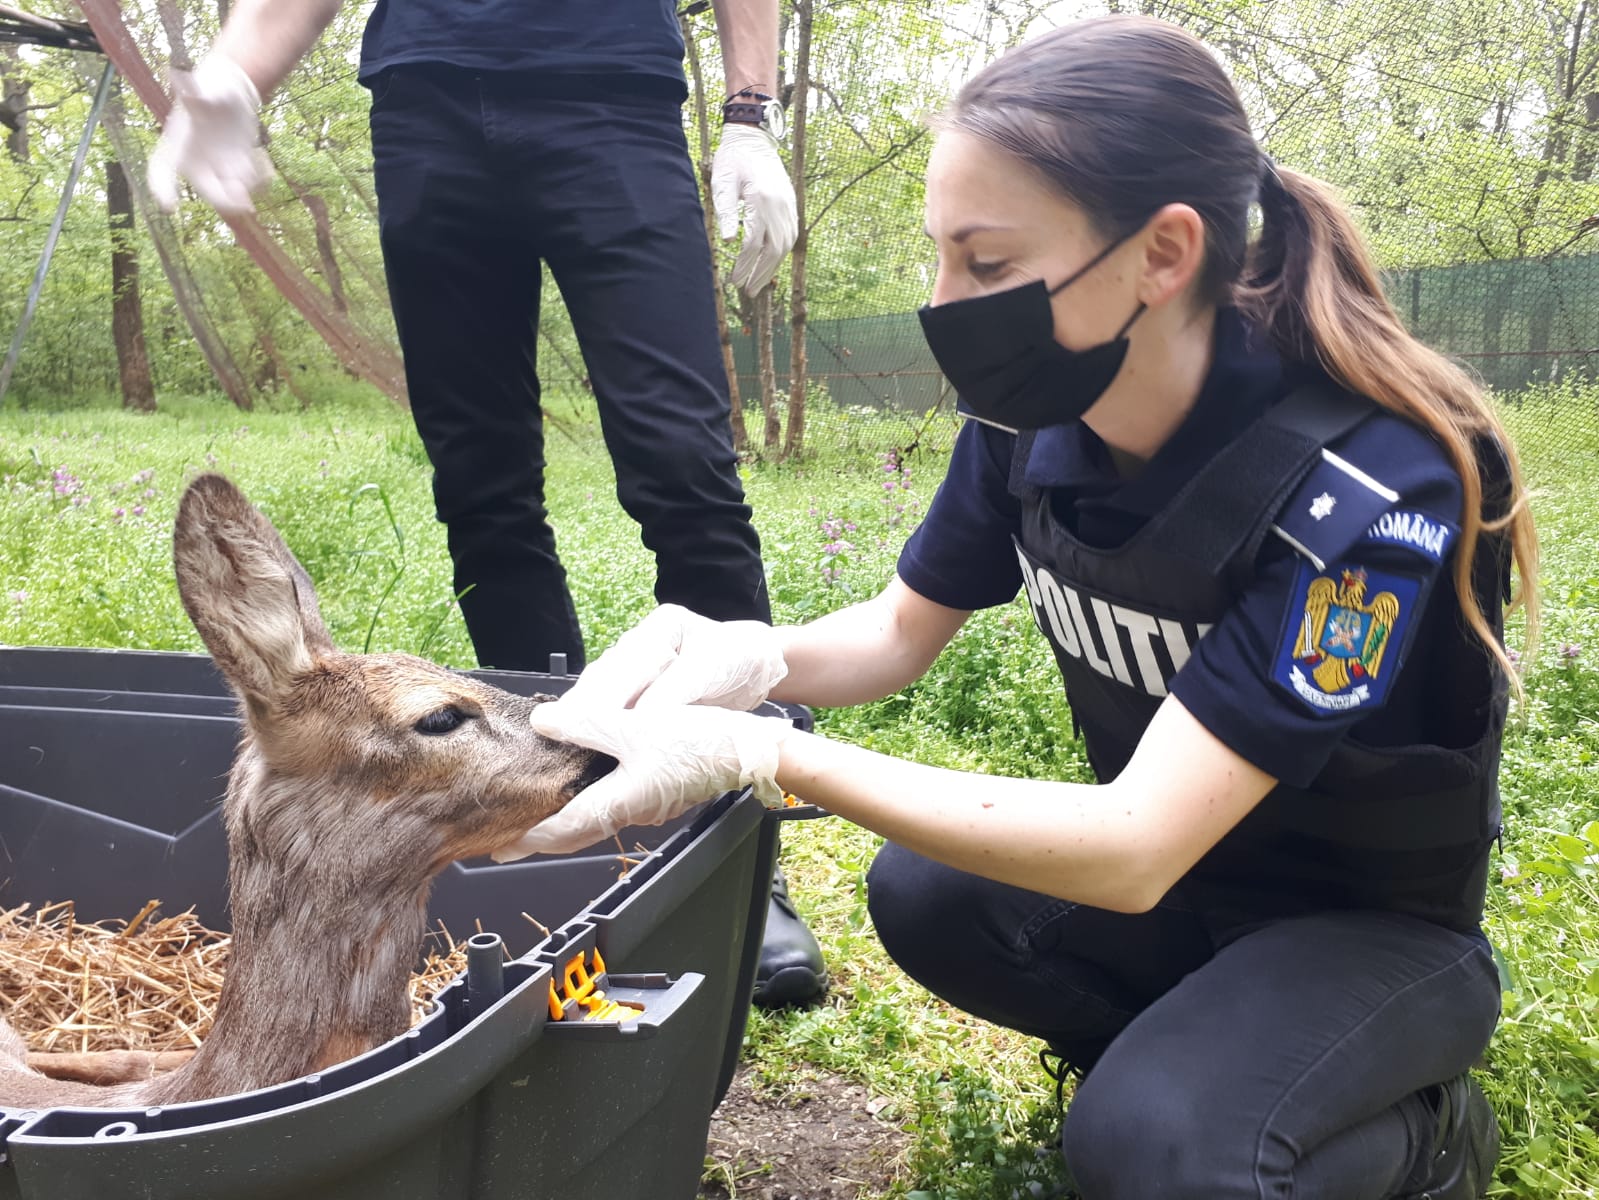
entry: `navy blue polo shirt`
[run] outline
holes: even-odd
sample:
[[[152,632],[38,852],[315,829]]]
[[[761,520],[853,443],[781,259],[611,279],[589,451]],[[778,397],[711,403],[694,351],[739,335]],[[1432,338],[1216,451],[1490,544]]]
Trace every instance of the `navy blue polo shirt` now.
[[[359,77],[365,85],[386,67],[407,64],[439,64],[479,71],[517,71],[547,82],[564,76],[588,79],[605,76],[614,90],[631,90],[640,82],[672,93],[679,102],[687,93],[682,63],[685,49],[672,0],[379,0],[369,18],[363,39]]]
[[[1452,722],[1466,718],[1427,693],[1428,664],[1443,655],[1479,652],[1459,617],[1450,571],[1463,505],[1462,485],[1440,444],[1400,419],[1379,414],[1329,446],[1336,460],[1382,490],[1345,562],[1313,564],[1282,536],[1267,536],[1254,579],[1171,680],[1168,688],[1202,724],[1243,758],[1287,784],[1306,787],[1321,770],[1341,739],[1352,735],[1368,745],[1453,744]],[[1120,477],[1103,442],[1081,421],[1038,432],[1025,469],[1028,482],[1046,488],[1055,515],[1080,541],[1105,550],[1122,545],[1225,445],[1298,382],[1306,368],[1286,366],[1232,309],[1218,313],[1211,370],[1189,415],[1136,477]],[[1016,437],[975,421],[959,432],[945,480],[898,560],[898,575],[911,589],[942,606],[972,610],[1009,603],[1023,585],[1012,537],[1020,530],[1020,504],[1007,488]],[[1304,685],[1304,673],[1354,631],[1335,627],[1339,608],[1317,612],[1307,601],[1307,584],[1320,573],[1394,600],[1381,676],[1367,681],[1368,699],[1357,707],[1330,707],[1322,690]],[[1320,522],[1317,487],[1308,486],[1276,523],[1291,535],[1295,521]]]

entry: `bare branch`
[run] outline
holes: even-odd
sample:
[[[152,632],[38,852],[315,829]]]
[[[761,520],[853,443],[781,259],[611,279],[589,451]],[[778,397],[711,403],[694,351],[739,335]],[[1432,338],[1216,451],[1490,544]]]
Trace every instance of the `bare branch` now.
[[[879,170],[892,165],[894,161],[925,138],[928,131],[921,128],[909,140],[896,146],[892,145],[884,152],[884,156],[871,164],[841,185],[807,224],[807,229],[815,229],[823,216],[847,194],[855,186]]]

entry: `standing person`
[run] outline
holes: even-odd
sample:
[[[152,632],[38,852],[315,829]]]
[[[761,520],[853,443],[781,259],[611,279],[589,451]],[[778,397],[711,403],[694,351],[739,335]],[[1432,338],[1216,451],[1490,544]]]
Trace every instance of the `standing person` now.
[[[1470,1074],[1501,1011],[1498,977],[1480,922],[1499,811],[1496,777],[1511,669],[1501,636],[1513,562],[1530,589],[1537,548],[1513,451],[1487,400],[1465,374],[1411,337],[1387,300],[1355,224],[1328,187],[1266,158],[1217,59],[1178,26],[1123,15],[1067,25],[1010,51],[967,83],[943,121],[928,167],[926,219],[940,262],[923,330],[968,414],[943,484],[881,595],[801,627],[736,629],[663,608],[618,640],[570,695],[533,716],[540,732],[613,753],[621,766],[520,842],[521,850],[563,850],[628,821],[662,819],[734,782],[790,791],[887,838],[869,874],[869,908],[883,944],[910,975],[963,1009],[1044,1040],[1080,1077],[1063,1128],[1063,1152],[1083,1198],[1476,1198],[1490,1182],[1499,1140],[1494,1114]],[[717,706],[774,696],[828,706],[885,697],[919,677],[975,609],[1008,603],[1021,591],[1051,647],[1098,784],[1009,779],[915,765]]]
[[[431,462],[437,514],[445,522],[462,612],[481,666],[545,672],[555,652],[581,671],[585,648],[544,500],[544,436],[536,362],[541,262],[560,286],[593,387],[622,505],[636,520],[657,564],[655,598],[719,620],[771,621],[759,541],[736,469],[703,213],[682,126],[684,44],[670,0],[575,4],[541,0],[378,0],[364,32],[359,78],[372,92],[371,125],[382,250],[414,417]],[[151,163],[151,188],[165,207],[176,206],[178,174],[223,212],[245,211],[272,171],[258,145],[259,107],[335,16],[339,0],[240,0],[193,75],[173,79],[178,102]],[[731,277],[751,295],[767,286],[797,235],[794,193],[776,146],[777,0],[714,0],[728,93],[713,169],[713,191],[722,236],[736,233],[743,204],[744,239]],[[780,874],[775,881],[755,990],[758,1004],[802,1003],[822,995],[827,979],[817,942],[795,913]]]

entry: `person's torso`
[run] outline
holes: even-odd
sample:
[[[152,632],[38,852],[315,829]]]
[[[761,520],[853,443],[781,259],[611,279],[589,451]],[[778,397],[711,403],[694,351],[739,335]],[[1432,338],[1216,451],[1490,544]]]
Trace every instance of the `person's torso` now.
[[[1060,667],[1072,711],[1097,776],[1105,781],[1120,773],[1196,644],[1227,611],[1263,551],[1281,552],[1282,514],[1313,504],[1329,482],[1350,477],[1327,464],[1322,447],[1363,422],[1396,421],[1367,403],[1323,389],[1319,402],[1277,404],[1194,476],[1133,535],[1112,548],[1087,544],[1061,519],[1059,497],[1026,482],[1027,436],[1018,441],[1011,486],[1022,507],[1016,544],[1029,603]],[[1180,886],[1200,904],[1231,910],[1241,920],[1325,908],[1372,907],[1404,911],[1457,928],[1474,928],[1480,914],[1488,848],[1498,829],[1497,760],[1503,705],[1498,702],[1427,742],[1388,737],[1362,739],[1358,724],[1309,787],[1279,786],[1201,861]],[[1342,534],[1312,518],[1296,534],[1321,544],[1296,546],[1305,558],[1306,630],[1341,616],[1368,633],[1379,624],[1382,575],[1372,575],[1372,587],[1315,573],[1314,562],[1339,563],[1369,523],[1387,519],[1387,502],[1367,488],[1345,486],[1338,501]],[[1357,658],[1336,658],[1332,647],[1317,645],[1299,661],[1284,661],[1281,678],[1316,705],[1358,706],[1373,690]],[[1425,653],[1426,686],[1408,688],[1405,704],[1427,703],[1427,695],[1494,695],[1483,654],[1455,644],[1459,622],[1447,613],[1431,623],[1451,645]],[[1360,647],[1371,669],[1381,671],[1368,635]],[[1386,710],[1372,721],[1406,723],[1406,714]],[[1483,597],[1497,626],[1498,596]],[[1326,670],[1304,666],[1319,657]]]
[[[672,0],[477,0],[379,0],[369,18],[362,44],[360,78],[365,84],[387,67],[409,64],[442,65],[476,71],[513,71],[549,76],[612,77],[625,89],[628,78],[663,80],[682,90],[684,45]]]

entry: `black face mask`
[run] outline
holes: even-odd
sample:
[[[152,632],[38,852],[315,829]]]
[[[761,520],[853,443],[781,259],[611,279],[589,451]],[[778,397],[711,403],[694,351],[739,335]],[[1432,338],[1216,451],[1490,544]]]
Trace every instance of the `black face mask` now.
[[[1009,290],[935,306],[923,306],[918,312],[926,341],[940,369],[957,393],[960,412],[1012,432],[1066,424],[1081,418],[1109,388],[1123,364],[1129,345],[1126,333],[1146,307],[1142,302],[1112,340],[1079,351],[1066,348],[1055,340],[1051,297],[1087,273],[1126,240],[1118,239],[1053,289],[1038,280]]]

